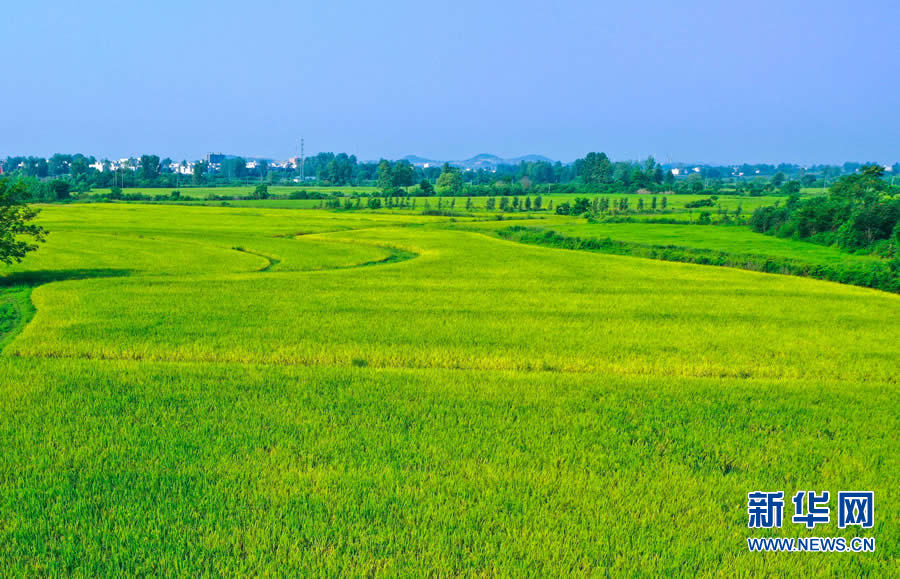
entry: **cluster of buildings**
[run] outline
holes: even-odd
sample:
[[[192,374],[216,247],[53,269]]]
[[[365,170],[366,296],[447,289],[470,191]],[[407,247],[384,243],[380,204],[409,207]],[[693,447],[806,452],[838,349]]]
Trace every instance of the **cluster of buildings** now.
[[[116,160],[109,160],[97,161],[89,165],[89,167],[99,172],[126,170],[135,171],[140,168],[140,163],[139,159],[131,158],[123,158]],[[173,162],[161,168],[170,172],[184,175],[188,175],[192,174],[195,163],[191,162]]]
[[[300,158],[296,157],[283,161],[278,161],[267,159],[260,159],[252,158],[245,160],[245,168],[249,170],[256,169],[264,164],[271,169],[290,169],[299,168],[300,164]],[[211,153],[207,155],[205,160],[210,171],[217,171],[221,170],[222,164],[228,159],[239,158],[236,156],[219,153]]]
[[[686,168],[676,168],[678,167],[670,169],[671,173],[675,176],[682,176],[690,174],[691,172],[696,173],[701,173],[701,167],[694,167],[690,169]]]
[[[137,171],[140,166],[140,160],[136,158],[121,158],[117,160],[107,160],[97,161],[89,165],[93,169],[99,172],[124,170]],[[301,161],[301,157],[293,157],[287,160],[279,161],[264,159],[250,159],[245,161],[245,167],[249,170],[256,169],[264,164],[270,168],[277,169],[290,169],[299,168]],[[183,161],[181,162],[172,162],[160,168],[164,171],[184,175],[191,175],[197,162]],[[220,171],[224,162],[228,159],[237,158],[236,156],[227,155],[219,153],[210,153],[205,158],[209,171],[214,172]]]

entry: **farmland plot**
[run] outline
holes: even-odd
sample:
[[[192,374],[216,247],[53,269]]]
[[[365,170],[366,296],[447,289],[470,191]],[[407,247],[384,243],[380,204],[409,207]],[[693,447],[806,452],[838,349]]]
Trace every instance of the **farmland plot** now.
[[[612,573],[891,573],[898,544],[897,381],[900,346],[900,296],[801,278],[525,245],[458,228],[442,217],[243,208],[99,205],[46,208],[42,220],[52,232],[48,245],[4,276],[4,296],[30,294],[33,312],[8,309],[9,335],[0,358],[0,562],[16,573],[439,573],[561,574]],[[877,494],[876,552],[813,558],[801,554],[753,554],[746,550],[746,492],[806,489],[868,489]],[[860,529],[838,529],[835,521],[813,533],[787,524],[771,536],[858,535]]]

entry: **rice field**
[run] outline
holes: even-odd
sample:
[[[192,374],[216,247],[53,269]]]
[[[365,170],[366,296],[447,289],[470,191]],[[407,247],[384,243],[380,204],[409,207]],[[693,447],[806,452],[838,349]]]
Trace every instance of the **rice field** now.
[[[696,209],[685,208],[686,204],[703,199],[709,199],[709,195],[685,195],[615,194],[597,195],[588,193],[572,194],[547,194],[536,187],[526,195],[518,196],[523,203],[526,196],[533,199],[541,195],[544,209],[552,202],[554,208],[563,203],[573,203],[576,198],[594,198],[605,197],[611,200],[627,199],[633,211],[640,200],[649,213],[653,197],[659,202],[656,217],[695,219],[703,210],[715,214],[721,208],[733,212],[740,207],[742,212],[748,214],[758,207],[784,202],[786,198],[777,196],[751,196],[723,193],[718,195],[715,206]],[[177,203],[196,203],[220,206],[224,203],[237,207],[260,207],[290,209],[318,209],[324,202],[318,199],[289,199],[290,194],[301,190],[345,197],[378,194],[378,188],[369,186],[323,187],[298,185],[294,186],[269,186],[268,191],[272,197],[260,200],[247,199],[211,200],[210,197],[251,197],[255,187],[184,187],[178,189],[181,196]],[[473,212],[496,211],[487,209],[488,196],[459,197],[416,197],[417,210],[422,210],[426,204],[432,208],[453,206],[458,211],[464,211],[468,198],[471,202]],[[146,188],[136,187],[123,189],[123,194],[141,194],[149,196],[169,196],[174,188]],[[93,189],[86,197],[110,193],[109,189]],[[665,197],[667,206],[664,210],[660,204]],[[494,196],[495,204],[499,204],[500,197]]]
[[[40,220],[52,232],[46,245],[0,279],[0,545],[0,567],[10,574],[391,574],[608,575],[663,574],[891,574],[896,571],[900,519],[897,452],[900,295],[795,277],[548,248],[501,240],[463,220],[386,212],[297,211],[263,205],[236,207],[112,204],[45,206]],[[813,531],[789,523],[764,536],[875,536],[874,554],[748,553],[746,493],[759,489],[874,490],[877,500],[875,529],[838,528],[834,521]],[[555,228],[575,221],[551,216]],[[748,243],[737,237],[707,243]]]
[[[563,234],[585,237],[610,238],[634,243],[683,246],[745,254],[760,254],[801,260],[813,263],[865,263],[879,260],[878,256],[849,254],[833,247],[808,242],[770,236],[754,232],[747,227],[641,223],[586,223],[582,220],[572,220],[568,223],[553,224],[553,229]]]

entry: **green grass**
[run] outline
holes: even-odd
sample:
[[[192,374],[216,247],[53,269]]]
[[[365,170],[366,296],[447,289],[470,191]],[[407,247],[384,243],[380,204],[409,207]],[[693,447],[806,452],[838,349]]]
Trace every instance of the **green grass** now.
[[[392,213],[297,211],[283,209],[99,204],[44,207],[41,220],[51,232],[48,243],[24,263],[4,271],[3,291],[31,297],[37,314],[0,354],[0,565],[10,574],[507,574],[555,576],[566,574],[892,574],[898,548],[897,384],[900,335],[900,295],[808,279],[524,245],[463,228],[502,226]],[[860,531],[831,524],[808,531],[789,522],[773,533],[746,529],[746,493],[756,490],[875,490],[876,496],[875,554],[748,554],[746,536],[856,536]],[[568,217],[529,222],[573,224]]]
[[[226,200],[229,205],[240,207],[258,207],[303,209],[318,208],[322,200],[306,199],[288,199],[290,193],[301,190],[330,194],[337,193],[343,196],[350,196],[355,193],[362,194],[371,194],[377,191],[377,187],[311,187],[299,186],[270,186],[268,192],[276,198],[261,200]],[[551,200],[555,207],[562,203],[572,203],[576,198],[583,197],[589,198],[604,197],[612,199],[628,198],[632,210],[636,208],[639,199],[643,199],[649,212],[653,196],[660,203],[665,196],[667,203],[667,212],[677,214],[686,210],[684,204],[702,199],[708,199],[709,195],[651,195],[619,194],[596,195],[588,193],[580,194],[543,194],[538,187],[526,195],[533,199],[541,194],[545,209]],[[179,188],[182,199],[179,203],[197,203],[221,205],[222,201],[207,201],[208,196],[236,197],[251,196],[254,190],[253,186],[241,187],[211,187]],[[702,211],[716,212],[719,206],[732,212],[740,206],[743,212],[749,215],[756,207],[772,205],[778,202],[784,202],[785,197],[771,196],[752,197],[748,196],[721,194],[718,198],[716,207],[690,210],[696,217]],[[125,194],[169,195],[173,188],[147,188],[135,187],[122,190]],[[426,198],[431,208],[436,208],[440,199],[447,209],[454,198],[450,197],[416,198],[418,210],[423,210]],[[471,198],[474,210],[484,211],[488,197],[475,196]],[[466,197],[457,197],[455,208],[462,211],[466,204]],[[109,189],[93,189],[87,196],[109,193]],[[658,217],[667,217],[660,205]],[[525,196],[519,196],[523,203]],[[499,196],[494,199],[499,204]]]
[[[24,285],[0,286],[0,351],[23,329],[34,313],[34,309],[29,299],[30,295],[30,287]]]
[[[566,235],[596,238],[607,238],[635,243],[682,246],[745,254],[759,254],[796,259],[812,263],[866,263],[880,260],[875,256],[851,255],[836,248],[807,242],[781,238],[755,233],[747,227],[686,225],[641,223],[587,223],[583,222],[552,226],[554,230]]]

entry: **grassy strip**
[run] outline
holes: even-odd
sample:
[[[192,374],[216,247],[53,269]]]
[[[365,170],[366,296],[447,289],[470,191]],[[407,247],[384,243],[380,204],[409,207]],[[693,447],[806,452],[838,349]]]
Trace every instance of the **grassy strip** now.
[[[895,262],[875,262],[864,264],[814,264],[792,259],[764,255],[742,254],[670,245],[641,244],[614,240],[609,238],[583,238],[566,236],[552,230],[517,225],[498,231],[498,235],[507,240],[567,249],[594,251],[605,253],[670,261],[730,267],[762,272],[807,277],[900,293],[900,269]]]
[[[409,260],[418,257],[417,253],[395,248],[389,248],[393,252],[389,256],[380,260],[368,261],[351,267],[362,267],[395,263]]]
[[[31,286],[16,285],[15,286],[5,287],[0,286],[0,351],[18,335],[34,315],[35,310],[30,300]]]
[[[418,257],[417,253],[391,247],[387,247],[392,253],[383,259],[367,261],[362,263],[344,266],[336,266],[322,269],[343,269],[357,267],[362,267],[400,262]],[[234,246],[233,250],[257,256],[266,259],[270,263],[262,268],[257,270],[259,272],[270,272],[283,260],[238,246]]]
[[[240,246],[233,246],[233,250],[260,257],[268,261],[267,265],[257,270],[259,272],[268,272],[270,271],[281,262],[281,260],[255,251],[252,251]]]

